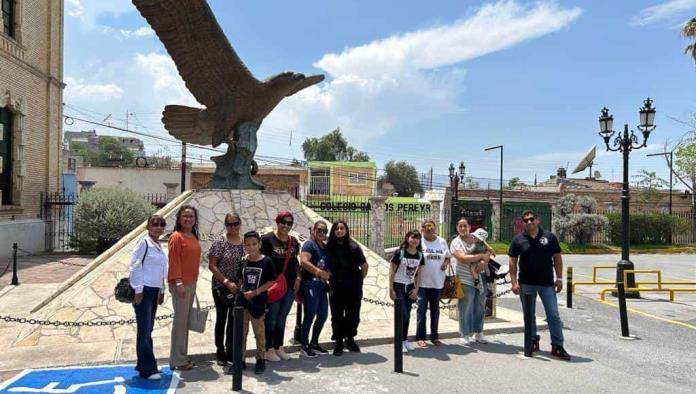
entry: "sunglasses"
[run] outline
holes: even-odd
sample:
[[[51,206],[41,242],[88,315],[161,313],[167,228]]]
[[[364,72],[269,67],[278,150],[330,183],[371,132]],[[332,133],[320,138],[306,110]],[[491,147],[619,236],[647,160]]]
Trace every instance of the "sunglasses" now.
[[[288,221],[282,220],[284,221],[280,221],[279,224],[282,224],[286,226],[293,226],[294,222],[292,221]]]
[[[532,217],[533,218],[524,218],[521,220],[525,223],[529,223],[534,222],[536,218]]]
[[[317,229],[314,231],[320,234],[326,234],[328,233],[328,229],[323,229],[319,228],[321,229]]]
[[[236,222],[229,222],[225,223],[225,226],[230,227],[235,227],[240,225],[242,223],[238,221]]]
[[[151,225],[153,227],[162,227],[162,228],[166,227],[166,222],[159,221],[157,222],[152,222]]]

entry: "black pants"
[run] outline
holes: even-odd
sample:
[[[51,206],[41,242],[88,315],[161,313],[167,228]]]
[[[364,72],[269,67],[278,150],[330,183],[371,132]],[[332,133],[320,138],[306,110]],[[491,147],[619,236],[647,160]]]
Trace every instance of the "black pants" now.
[[[213,289],[212,291],[214,303],[216,308],[216,319],[214,332],[215,342],[218,356],[219,355],[225,354],[228,360],[232,360],[232,350],[233,330],[234,326],[233,319],[233,311],[234,305],[230,303],[229,305],[224,304],[218,295],[218,293]]]
[[[408,330],[409,326],[412,307],[415,301],[410,298],[409,293],[416,287],[413,284],[407,285],[400,283],[393,283],[393,288],[396,294],[396,297],[403,300],[402,306],[403,326],[403,336],[402,340],[407,340],[408,334]]]
[[[338,283],[332,284],[330,299],[332,333],[332,340],[338,341],[347,338],[351,338],[357,336],[357,330],[360,320],[360,312],[362,296],[362,281],[354,283]]]

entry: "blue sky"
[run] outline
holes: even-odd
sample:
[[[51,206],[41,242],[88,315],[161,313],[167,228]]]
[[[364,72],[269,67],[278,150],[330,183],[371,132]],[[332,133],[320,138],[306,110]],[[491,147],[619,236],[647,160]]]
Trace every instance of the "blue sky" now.
[[[632,172],[645,169],[669,176],[662,159],[644,157],[676,142],[690,127],[696,112],[696,64],[682,53],[688,42],[679,36],[679,25],[696,15],[696,0],[554,1],[372,1],[330,2],[314,0],[276,1],[209,0],[211,6],[235,50],[259,80],[285,70],[326,74],[325,82],[283,101],[263,124],[259,134],[259,155],[302,159],[301,144],[305,137],[323,134],[338,126],[352,145],[368,152],[381,168],[387,160],[406,160],[420,170],[446,174],[449,163],[463,161],[472,177],[498,177],[498,152],[483,152],[486,146],[505,144],[505,178],[544,179],[568,163],[571,170],[593,143],[598,145],[597,169],[608,180],[620,180],[621,162],[618,153],[605,153],[597,134],[599,110],[606,105],[614,116],[616,129],[637,124],[639,108],[647,95],[655,100],[657,126],[646,149],[632,153]],[[66,0],[65,50],[66,114],[101,121],[111,114],[107,122],[124,127],[127,111],[130,129],[166,136],[158,118],[165,104],[198,105],[188,93],[165,49],[128,0]],[[148,150],[181,154],[176,145],[144,138]],[[211,152],[196,150],[188,153],[207,158]],[[66,130],[92,127],[77,122]],[[99,133],[119,134],[99,128]]]

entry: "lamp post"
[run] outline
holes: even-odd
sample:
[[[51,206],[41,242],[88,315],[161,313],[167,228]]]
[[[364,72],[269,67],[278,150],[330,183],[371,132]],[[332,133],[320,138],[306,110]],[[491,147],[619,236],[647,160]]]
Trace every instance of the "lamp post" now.
[[[634,265],[629,258],[630,227],[629,204],[630,200],[629,187],[629,156],[631,151],[646,147],[649,136],[656,126],[654,125],[655,109],[652,105],[652,100],[648,97],[644,102],[644,106],[640,110],[640,123],[637,127],[642,132],[643,140],[640,144],[638,138],[631,129],[630,134],[628,124],[625,124],[623,132],[619,132],[618,136],[612,140],[615,133],[613,129],[613,116],[609,114],[609,110],[605,106],[601,111],[601,115],[599,119],[600,129],[599,135],[603,138],[607,151],[617,151],[622,153],[623,159],[622,214],[622,254],[621,259],[617,264],[616,283],[623,283],[623,270],[634,270]],[[635,289],[635,276],[630,273],[626,287]],[[639,298],[639,292],[627,292],[624,297],[633,298]],[[621,291],[619,291],[619,303],[625,305],[625,300],[621,299]]]
[[[673,164],[673,151],[668,152],[658,153],[652,154],[648,154],[647,157],[660,156],[665,156],[666,159],[669,155],[668,164],[670,170],[669,189],[669,212],[670,218],[672,217],[673,199],[673,172],[672,168]],[[672,231],[670,230],[668,241],[671,245],[673,240],[672,237]]]
[[[503,145],[500,145],[492,147],[486,148],[485,151],[495,150],[496,149],[500,149],[500,178],[499,201],[499,214],[498,235],[498,240],[502,240],[503,211],[504,213],[503,206],[503,154],[504,150]]]
[[[459,192],[459,183],[463,182],[465,174],[465,166],[462,160],[459,166],[459,173],[455,172],[454,164],[450,163],[449,170],[450,187],[453,191],[452,199],[451,204],[451,211],[452,221],[458,220],[459,218],[455,211],[458,202]]]

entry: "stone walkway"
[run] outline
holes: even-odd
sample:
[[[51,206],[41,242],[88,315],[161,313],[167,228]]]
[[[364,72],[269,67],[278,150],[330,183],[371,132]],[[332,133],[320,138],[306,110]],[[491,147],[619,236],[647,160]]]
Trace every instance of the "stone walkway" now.
[[[65,254],[44,254],[27,256],[25,253],[19,252],[17,262],[19,284],[62,283],[75,273],[94,259],[94,256],[85,256]],[[0,258],[0,274],[9,263],[9,267],[4,275],[0,276],[0,289],[10,285],[12,277],[12,258]]]

